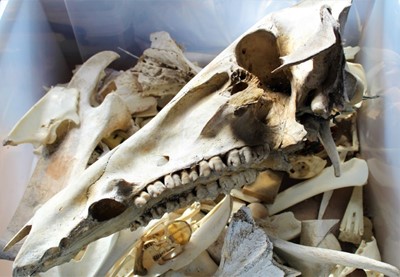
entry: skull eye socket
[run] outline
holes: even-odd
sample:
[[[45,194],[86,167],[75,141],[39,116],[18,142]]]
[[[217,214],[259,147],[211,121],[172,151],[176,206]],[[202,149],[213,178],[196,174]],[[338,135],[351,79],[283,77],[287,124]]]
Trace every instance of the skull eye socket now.
[[[102,199],[92,204],[89,208],[89,213],[95,220],[99,221],[99,222],[108,220],[113,218],[119,215],[125,211],[127,206],[113,199],[109,199],[105,198],[107,199]]]
[[[282,92],[290,92],[290,82],[289,80],[283,71],[271,73],[272,71],[281,65],[279,44],[278,46],[276,37],[271,33],[265,30],[260,30],[249,34],[242,38],[240,42],[236,45],[235,53],[238,65],[242,67],[253,74],[258,77],[262,84],[263,84],[273,91]]]

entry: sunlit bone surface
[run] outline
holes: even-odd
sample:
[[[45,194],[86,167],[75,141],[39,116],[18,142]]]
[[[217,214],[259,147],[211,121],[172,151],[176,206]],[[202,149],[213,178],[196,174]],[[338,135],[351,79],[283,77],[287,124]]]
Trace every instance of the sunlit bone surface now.
[[[325,120],[334,111],[341,108],[347,97],[343,87],[344,58],[340,37],[339,25],[348,13],[349,1],[305,1],[298,5],[267,16],[233,43],[186,85],[172,101],[149,123],[118,147],[111,151],[85,170],[82,175],[78,176],[63,190],[52,198],[37,211],[28,224],[32,227],[14,263],[14,274],[22,276],[44,271],[56,265],[69,261],[88,243],[128,227],[134,228],[146,224],[150,219],[189,203],[194,199],[213,198],[220,192],[228,192],[233,188],[252,183],[255,179],[258,171],[267,168],[278,170],[289,170],[285,156],[296,155],[312,126],[329,123]],[[310,122],[317,120],[318,124],[304,124]],[[326,134],[318,136],[325,138]]]

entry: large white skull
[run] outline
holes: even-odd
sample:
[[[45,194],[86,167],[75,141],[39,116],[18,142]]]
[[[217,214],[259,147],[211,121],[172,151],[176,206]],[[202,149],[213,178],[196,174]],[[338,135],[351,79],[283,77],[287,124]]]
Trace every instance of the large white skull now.
[[[304,1],[296,6],[268,15],[229,46],[183,88],[175,98],[149,123],[119,146],[90,166],[41,207],[23,229],[28,235],[14,263],[14,274],[23,276],[43,271],[70,260],[85,246],[91,242],[126,228],[136,228],[163,214],[199,199],[215,197],[218,191],[227,193],[232,189],[251,183],[255,180],[258,171],[268,168],[276,170],[289,170],[287,158],[301,149],[305,140],[319,137],[325,145],[331,142],[327,119],[343,107],[347,98],[344,87],[345,77],[345,63],[339,30],[345,19],[351,1],[333,1]],[[116,56],[104,51],[91,58],[86,64],[105,57],[108,63]],[[103,64],[94,80],[98,78],[103,68],[108,65]],[[85,64],[75,75],[82,74]]]

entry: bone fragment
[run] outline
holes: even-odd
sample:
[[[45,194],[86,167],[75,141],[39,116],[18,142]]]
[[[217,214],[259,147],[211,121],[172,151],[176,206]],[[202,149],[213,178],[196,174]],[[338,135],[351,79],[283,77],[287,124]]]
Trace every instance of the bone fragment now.
[[[232,214],[236,213],[242,206],[246,206],[246,202],[238,198],[233,197]]]
[[[357,245],[361,242],[364,231],[364,224],[363,220],[364,216],[363,211],[363,188],[355,186],[353,190],[351,197],[342,220],[340,226],[339,240],[353,243]]]
[[[174,95],[194,76],[200,71],[200,68],[195,65],[185,57],[182,50],[170,36],[165,32],[159,32],[151,34],[150,39],[152,43],[150,48],[145,50],[137,65],[131,70],[132,74],[136,76],[142,90],[143,96],[157,96]]]
[[[339,241],[333,233],[328,233],[323,240],[319,243],[318,247],[322,248],[335,250],[340,251],[342,250],[341,246]]]
[[[292,212],[289,211],[264,218],[260,219],[256,219],[257,224],[269,235],[285,240],[291,240],[297,238],[301,234],[302,230],[302,225],[301,221],[297,220]]]
[[[331,166],[325,169],[316,177],[300,183],[285,190],[277,195],[274,203],[270,205],[267,205],[270,215],[276,214],[285,209],[313,196],[320,194],[320,193],[334,189],[351,186],[362,186],[366,183],[368,175],[368,168],[365,160],[354,158],[342,164],[342,173],[340,178],[334,177],[334,168]]]
[[[191,263],[184,267],[176,271],[169,271],[162,276],[169,277],[175,277],[182,276],[180,277],[189,276],[213,276],[213,275],[216,271],[218,269],[218,265],[212,260],[209,254],[205,251],[203,251],[200,255],[195,258]]]
[[[123,99],[127,106],[129,111],[132,115],[136,117],[153,116],[157,114],[157,99],[153,97],[149,96],[144,96],[139,93],[140,89],[140,85],[137,80],[137,77],[135,76],[128,70],[119,72],[117,76],[106,83],[101,90],[97,93],[97,100],[101,103],[108,94],[112,92],[118,95]]]
[[[277,252],[281,256],[292,266],[296,268],[295,264],[302,263],[307,263],[309,271],[304,272],[299,268],[303,276],[321,276],[320,273],[319,267],[324,267],[334,265],[341,265],[351,267],[358,268],[380,272],[390,277],[396,277],[400,276],[400,272],[399,269],[391,265],[366,257],[341,251],[326,249],[301,245],[275,238],[271,237],[270,238]]]
[[[243,193],[242,190],[236,189],[232,189],[230,193],[233,197],[240,199],[248,203],[253,203],[261,201],[258,198],[254,197],[251,196]]]
[[[207,251],[211,258],[215,261],[218,266],[220,263],[224,241],[228,227],[227,225],[222,231],[216,241],[210,245],[207,249]],[[237,210],[235,212],[232,208],[232,212],[236,214]]]
[[[70,126],[65,136],[60,143],[54,146],[48,145],[42,149],[42,154],[38,161],[29,183],[18,208],[10,224],[5,235],[7,237],[18,232],[27,222],[32,215],[34,210],[63,188],[74,178],[86,169],[90,155],[102,138],[110,134],[117,129],[126,129],[130,127],[131,121],[129,113],[126,109],[124,104],[118,96],[110,95],[103,104],[95,108],[91,107],[89,100],[104,68],[112,61],[118,57],[114,52],[103,52],[93,57],[86,62],[74,76],[64,91],[79,91],[79,102],[78,107],[80,122],[79,126]],[[87,143],[76,143],[84,139]],[[61,90],[53,88],[55,92]]]
[[[31,108],[16,125],[11,131],[3,143],[5,145],[17,145],[23,143],[31,143],[36,148],[42,145],[46,145],[54,143],[59,135],[66,132],[60,130],[63,124],[79,125],[80,121],[78,114],[79,91],[75,88],[53,87],[50,91]],[[68,129],[68,127],[63,128]]]
[[[336,177],[340,177],[341,175],[341,168],[339,155],[334,140],[333,140],[329,125],[329,121],[325,121],[320,123],[320,128],[318,134],[318,136],[328,155],[332,163],[334,169],[334,173]]]
[[[364,216],[363,221],[364,225],[364,229],[363,240],[367,241],[367,242],[372,240],[373,238],[373,226],[372,222],[368,217]]]
[[[367,83],[366,75],[362,65],[355,63],[347,62],[347,64],[346,71],[354,77],[356,81],[356,86],[354,92],[354,93],[350,99],[350,105],[357,107],[360,107],[363,97],[366,93],[368,88]]]
[[[345,47],[344,48],[344,53],[347,61],[348,60],[354,60],[355,58],[355,57],[360,50],[361,48],[358,46],[353,47],[349,46]]]
[[[215,276],[242,276],[246,275],[251,276],[285,276],[285,272],[278,267],[274,262],[272,256],[273,255],[272,251],[273,247],[268,238],[262,230],[256,226],[248,208],[242,208],[236,213],[235,213],[229,226],[222,250],[222,258],[218,270],[215,274]],[[247,253],[247,255],[243,257],[243,253]]]
[[[361,242],[358,248],[355,253],[357,255],[370,258],[381,262],[381,258],[377,243],[375,238],[373,237],[372,236],[372,240],[368,242],[364,241]],[[352,273],[357,268],[353,267],[345,266],[341,265],[337,265],[335,269],[329,276],[332,277],[341,277],[346,276]],[[378,270],[373,270],[365,268],[364,269],[364,270],[368,276],[383,277],[384,273]]]
[[[269,214],[267,209],[263,204],[255,202],[248,204],[247,206],[250,210],[253,217],[253,218],[258,219],[260,219],[267,218]]]
[[[302,221],[301,226],[300,244],[308,246],[320,247],[319,246],[326,237],[331,232],[334,227],[339,221],[334,219],[328,219],[324,220],[310,220]]]
[[[306,156],[298,156],[290,157],[289,161],[292,167],[289,172],[289,176],[294,179],[308,179],[313,177],[319,174],[324,168],[327,162],[326,160],[322,159],[315,155]]]
[[[167,32],[155,32],[150,35],[151,44],[150,48],[146,49],[134,67],[124,72],[117,73],[111,78],[105,81],[106,83],[98,94],[98,98],[101,102],[108,93],[114,91],[128,101],[131,112],[137,116],[143,117],[146,111],[153,110],[152,114],[146,113],[147,116],[155,115],[158,112],[154,109],[157,105],[157,98],[162,99],[166,98],[170,100],[170,96],[174,96],[188,81],[200,71],[200,68],[195,65],[186,58],[182,50]]]
[[[330,190],[325,192],[324,191],[320,205],[319,212],[318,210],[318,215],[317,219],[322,219],[327,208],[329,204],[329,202],[332,196],[334,191],[332,190]]]
[[[244,186],[242,189],[243,194],[251,196],[256,198],[265,203],[272,203],[276,196],[280,187],[283,178],[283,174],[279,172],[275,172],[271,170],[267,170],[260,172],[255,182],[252,184]]]

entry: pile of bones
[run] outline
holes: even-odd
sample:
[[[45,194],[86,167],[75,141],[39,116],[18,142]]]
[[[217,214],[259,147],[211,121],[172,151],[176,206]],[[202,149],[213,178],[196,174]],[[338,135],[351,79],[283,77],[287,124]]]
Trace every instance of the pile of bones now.
[[[363,211],[363,186],[367,183],[368,169],[366,162],[358,156],[356,117],[367,88],[362,65],[353,62],[359,47],[342,47],[341,32],[352,1],[319,1],[305,0],[294,6],[268,15],[236,40],[203,69],[187,59],[182,50],[166,32],[152,33],[150,49],[145,50],[135,66],[125,71],[116,71],[106,67],[119,56],[111,51],[99,52],[77,68],[69,84],[53,86],[17,124],[4,142],[5,146],[32,143],[38,156],[38,161],[20,205],[9,227],[1,257],[14,260],[14,276],[344,276],[365,271],[368,276],[400,276],[397,268],[381,261],[371,222]]]

